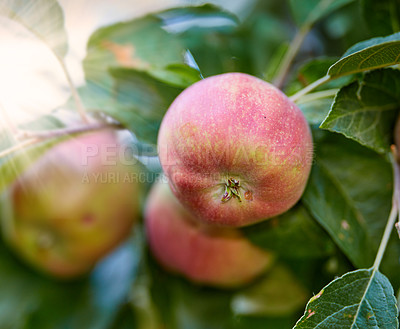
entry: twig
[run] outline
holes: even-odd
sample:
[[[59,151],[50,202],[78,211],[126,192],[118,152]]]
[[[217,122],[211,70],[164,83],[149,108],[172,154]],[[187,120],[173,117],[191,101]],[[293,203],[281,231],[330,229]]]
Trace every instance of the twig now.
[[[380,265],[394,226],[397,218],[398,218],[399,204],[399,165],[395,157],[391,153],[391,160],[393,168],[394,182],[392,204],[392,208],[384,232],[377,254],[374,262],[373,267],[374,271],[378,271]]]
[[[309,85],[290,97],[290,100],[294,102],[296,102],[298,99],[307,94],[316,88],[326,83],[333,79],[328,75],[325,76],[317,80]]]
[[[302,44],[306,36],[311,29],[311,25],[307,24],[302,27],[302,28],[298,30],[289,47],[282,61],[275,79],[274,80],[274,84],[277,88],[281,88],[283,85],[287,75],[290,69],[290,67]]]
[[[70,74],[67,68],[63,59],[57,56],[57,58],[67,79],[72,95],[72,96],[74,100],[79,114],[81,118],[84,123],[89,123],[89,119],[88,118],[82,101],[73,82]]]
[[[107,128],[118,129],[123,129],[123,126],[121,124],[109,123],[95,123],[93,124],[83,125],[75,127],[71,127],[53,130],[43,131],[21,131],[17,137],[19,140],[23,139],[23,141],[5,150],[0,152],[0,158],[7,156],[28,146],[30,146],[45,140],[57,137],[74,134],[81,133],[89,131],[93,131]]]
[[[75,134],[90,131],[100,130],[106,128],[121,129],[124,127],[118,123],[100,123],[96,122],[96,123],[87,124],[73,127],[68,127],[59,129],[39,131],[34,131],[22,130],[18,136],[17,135],[18,139],[36,138],[45,139],[53,138],[61,136]]]
[[[316,100],[330,97],[335,96],[340,89],[338,88],[334,88],[336,89],[321,90],[323,91],[316,92],[309,94],[305,95],[298,100],[297,103],[298,104],[306,103],[312,101]]]
[[[0,158],[6,157],[7,156],[26,147],[37,143],[41,141],[41,139],[39,138],[31,138],[13,146],[1,152],[0,153]]]

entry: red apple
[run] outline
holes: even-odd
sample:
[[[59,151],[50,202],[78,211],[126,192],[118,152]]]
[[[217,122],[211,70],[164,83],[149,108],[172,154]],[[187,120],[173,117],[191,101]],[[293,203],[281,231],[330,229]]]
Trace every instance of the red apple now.
[[[51,148],[36,162],[29,167],[10,188],[7,195],[8,212],[3,220],[3,229],[6,239],[21,257],[43,272],[62,278],[74,277],[89,271],[95,263],[130,234],[133,223],[138,218],[140,185],[136,176],[137,167],[129,165],[122,165],[120,155],[120,146],[116,133],[110,129],[72,137]]]
[[[312,155],[312,139],[309,127],[300,109],[279,90],[268,83],[247,74],[235,73],[228,73],[207,78],[194,84],[182,92],[171,105],[162,122],[158,139],[160,159],[164,171],[169,180],[172,190],[179,200],[201,219],[210,223],[232,226],[245,226],[281,214],[293,206],[302,195],[310,172]]]
[[[160,182],[154,185],[148,197],[145,214],[146,229],[150,247],[156,259],[166,268],[174,272],[178,273],[195,282],[220,287],[236,287],[250,282],[264,271],[272,264],[273,258],[271,254],[253,245],[235,228],[225,228],[210,226],[196,220],[192,214],[182,206],[170,190],[168,184]]]

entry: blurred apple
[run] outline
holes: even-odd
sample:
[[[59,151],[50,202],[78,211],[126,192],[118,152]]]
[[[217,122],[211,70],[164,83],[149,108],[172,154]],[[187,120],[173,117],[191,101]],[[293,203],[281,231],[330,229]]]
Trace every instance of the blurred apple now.
[[[272,254],[253,245],[236,228],[226,228],[211,226],[197,221],[193,215],[181,205],[171,191],[167,183],[160,182],[153,186],[146,204],[145,218],[147,234],[149,241],[150,247],[155,257],[166,269],[181,274],[192,281],[212,286],[229,288],[247,284],[270,267],[274,258]]]
[[[40,159],[29,167],[8,190],[6,197],[8,211],[3,220],[3,230],[6,240],[20,256],[41,271],[60,278],[68,278],[78,276],[90,271],[96,262],[120,243],[130,234],[133,224],[138,219],[141,189],[138,178],[138,165],[121,162],[122,147],[114,130],[103,130],[70,137],[48,150]]]

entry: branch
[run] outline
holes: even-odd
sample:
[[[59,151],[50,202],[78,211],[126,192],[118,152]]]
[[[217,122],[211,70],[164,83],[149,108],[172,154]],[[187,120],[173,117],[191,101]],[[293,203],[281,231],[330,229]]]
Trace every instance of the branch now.
[[[311,25],[307,24],[297,31],[297,32],[289,47],[288,51],[286,52],[278,70],[276,77],[274,80],[274,84],[277,88],[281,88],[283,85],[287,75],[290,69],[290,67],[300,48],[306,36],[311,29]]]
[[[374,271],[378,270],[380,265],[390,237],[393,228],[398,217],[399,207],[399,197],[400,187],[399,181],[400,177],[399,175],[400,171],[399,169],[399,165],[395,156],[395,148],[396,147],[392,146],[391,163],[392,161],[393,170],[394,182],[392,203],[392,207],[387,224],[386,225],[382,239],[374,262],[373,267]]]
[[[289,97],[291,101],[296,102],[298,99],[307,94],[316,88],[334,79],[327,75],[317,80],[309,85],[290,97]]]
[[[340,89],[338,88],[334,88],[336,89],[332,89],[324,90],[320,91],[305,95],[297,102],[297,104],[301,104],[321,99],[330,97],[335,96]]]
[[[41,139],[39,138],[31,138],[13,146],[5,150],[0,152],[0,159],[9,155],[26,147],[37,143],[41,141]]]
[[[89,123],[89,119],[88,118],[82,101],[73,82],[70,74],[67,68],[63,59],[57,56],[56,56],[59,62],[66,77],[74,100],[79,114],[81,118],[84,123]]]
[[[31,131],[25,130],[21,131],[17,137],[21,139],[33,138],[48,139],[68,135],[81,133],[89,131],[94,131],[104,129],[106,128],[123,129],[122,125],[118,123],[99,123],[94,123],[77,126],[68,127],[59,129],[39,131]]]
[[[7,156],[28,146],[30,146],[45,140],[58,137],[75,134],[91,131],[101,130],[106,128],[117,129],[122,129],[124,128],[121,124],[117,123],[94,123],[90,124],[73,127],[70,127],[52,130],[42,131],[20,131],[17,138],[23,141],[5,150],[0,152],[0,158]]]

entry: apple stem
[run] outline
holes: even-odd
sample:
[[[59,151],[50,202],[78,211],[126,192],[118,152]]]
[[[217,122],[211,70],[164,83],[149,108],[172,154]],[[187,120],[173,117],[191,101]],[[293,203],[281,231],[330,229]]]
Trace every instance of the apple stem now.
[[[296,102],[302,97],[318,87],[334,79],[331,76],[327,75],[315,81],[309,85],[299,91],[295,94],[289,97],[292,102]]]
[[[319,91],[307,94],[303,96],[296,101],[296,104],[301,104],[308,103],[313,101],[320,100],[326,98],[333,97],[337,94],[340,89],[338,88],[333,88],[335,89],[331,89]]]

